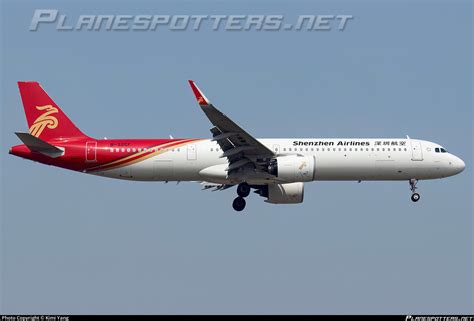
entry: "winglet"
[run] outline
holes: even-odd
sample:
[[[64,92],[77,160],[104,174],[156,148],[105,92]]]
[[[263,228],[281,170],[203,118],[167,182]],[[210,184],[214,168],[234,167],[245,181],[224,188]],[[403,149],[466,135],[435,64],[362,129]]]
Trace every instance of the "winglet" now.
[[[189,83],[197,100],[199,105],[201,106],[210,105],[211,103],[199,89],[193,80],[188,80]]]

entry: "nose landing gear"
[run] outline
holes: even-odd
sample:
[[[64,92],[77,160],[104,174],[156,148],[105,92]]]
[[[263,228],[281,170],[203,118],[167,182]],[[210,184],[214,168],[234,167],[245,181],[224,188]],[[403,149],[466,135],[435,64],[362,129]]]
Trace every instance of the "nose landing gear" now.
[[[412,192],[411,200],[414,202],[418,202],[420,198],[420,194],[416,193],[416,189],[417,189],[416,185],[418,181],[417,179],[411,179],[409,180],[410,188]]]
[[[235,210],[240,212],[241,211],[245,208],[246,204],[246,202],[244,198],[248,196],[250,194],[251,188],[248,184],[244,182],[245,183],[240,183],[237,188],[237,194],[240,195],[236,198],[235,198],[232,205],[234,209]]]

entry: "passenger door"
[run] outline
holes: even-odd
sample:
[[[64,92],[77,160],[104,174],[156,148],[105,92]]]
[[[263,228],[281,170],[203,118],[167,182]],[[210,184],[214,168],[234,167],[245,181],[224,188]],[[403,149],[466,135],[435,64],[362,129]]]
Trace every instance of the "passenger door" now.
[[[412,161],[421,161],[423,160],[422,147],[420,142],[418,141],[416,141],[410,140],[412,155]]]
[[[93,141],[86,143],[86,162],[96,162],[96,154],[97,142]]]

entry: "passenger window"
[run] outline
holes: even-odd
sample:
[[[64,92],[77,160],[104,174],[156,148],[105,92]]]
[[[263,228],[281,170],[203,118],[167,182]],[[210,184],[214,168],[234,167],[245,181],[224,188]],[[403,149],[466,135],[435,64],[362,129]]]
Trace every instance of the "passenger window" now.
[[[112,148],[110,148],[110,152],[114,152],[114,149]]]
[[[125,152],[125,149],[123,148],[122,147],[121,152]]]
[[[283,148],[283,151],[286,151],[286,148]]]

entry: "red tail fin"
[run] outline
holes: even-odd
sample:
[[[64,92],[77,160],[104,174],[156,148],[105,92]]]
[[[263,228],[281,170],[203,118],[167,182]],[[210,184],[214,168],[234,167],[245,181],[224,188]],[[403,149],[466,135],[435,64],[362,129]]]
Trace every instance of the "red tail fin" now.
[[[62,138],[82,138],[88,137],[80,131],[41,87],[38,82],[18,82],[20,92],[29,128],[30,134],[46,141]]]

